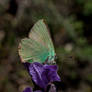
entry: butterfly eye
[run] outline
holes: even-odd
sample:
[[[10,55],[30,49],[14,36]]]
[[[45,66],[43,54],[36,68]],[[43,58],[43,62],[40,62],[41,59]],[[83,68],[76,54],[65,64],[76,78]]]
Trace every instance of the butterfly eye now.
[[[54,58],[56,61],[57,57],[56,54]]]

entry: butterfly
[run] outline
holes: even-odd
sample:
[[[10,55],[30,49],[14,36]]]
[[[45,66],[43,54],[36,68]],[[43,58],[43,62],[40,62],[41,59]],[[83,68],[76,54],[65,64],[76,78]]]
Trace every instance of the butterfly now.
[[[36,22],[32,28],[29,33],[28,38],[26,38],[22,39],[20,43],[19,44],[19,51],[18,49],[19,55],[20,57],[22,62],[24,63],[27,62],[31,63],[34,62],[45,63],[50,64],[55,63],[55,58],[56,56],[52,40],[51,41],[51,37],[47,26],[44,20],[45,19],[40,19],[42,20],[38,20],[37,23]]]

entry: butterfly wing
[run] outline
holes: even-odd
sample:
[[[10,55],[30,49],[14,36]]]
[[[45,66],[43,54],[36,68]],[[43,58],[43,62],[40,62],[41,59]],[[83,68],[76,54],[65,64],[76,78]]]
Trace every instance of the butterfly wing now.
[[[54,47],[49,33],[49,32],[45,23],[44,20],[39,20],[33,27],[30,32],[29,34],[29,38],[26,38],[21,41],[20,45],[19,54],[22,60],[22,62],[34,62],[38,61],[36,62],[41,62],[41,63],[45,62],[48,57],[49,57],[49,60],[55,59],[53,58],[55,55]]]

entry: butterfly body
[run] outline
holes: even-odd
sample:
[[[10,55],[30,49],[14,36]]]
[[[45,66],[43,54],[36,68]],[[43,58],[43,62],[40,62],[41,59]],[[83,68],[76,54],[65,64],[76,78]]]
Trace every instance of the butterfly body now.
[[[19,54],[21,58],[21,60],[23,63],[28,62],[32,63],[33,62],[47,63],[45,62],[50,63],[54,62],[55,56],[55,52],[54,48],[49,32],[47,27],[43,19],[42,19],[38,21],[33,27],[29,33],[29,38],[26,38],[22,39],[19,45],[20,49],[19,47]]]

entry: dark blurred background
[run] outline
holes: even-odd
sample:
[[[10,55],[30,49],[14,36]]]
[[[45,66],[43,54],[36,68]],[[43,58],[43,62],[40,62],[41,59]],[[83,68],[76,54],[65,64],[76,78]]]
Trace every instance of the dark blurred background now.
[[[59,92],[92,92],[92,0],[0,0],[0,92],[22,92],[22,91],[25,87],[29,85],[31,86],[33,85],[31,81],[31,79],[26,70],[20,61],[20,59],[18,55],[18,45],[21,39],[28,36],[28,34],[34,23],[40,19],[45,19],[47,23],[50,30],[51,34],[55,47],[56,52],[58,57],[56,61],[59,67],[58,72],[60,76],[62,81],[60,83],[56,83],[57,88],[58,86]]]

